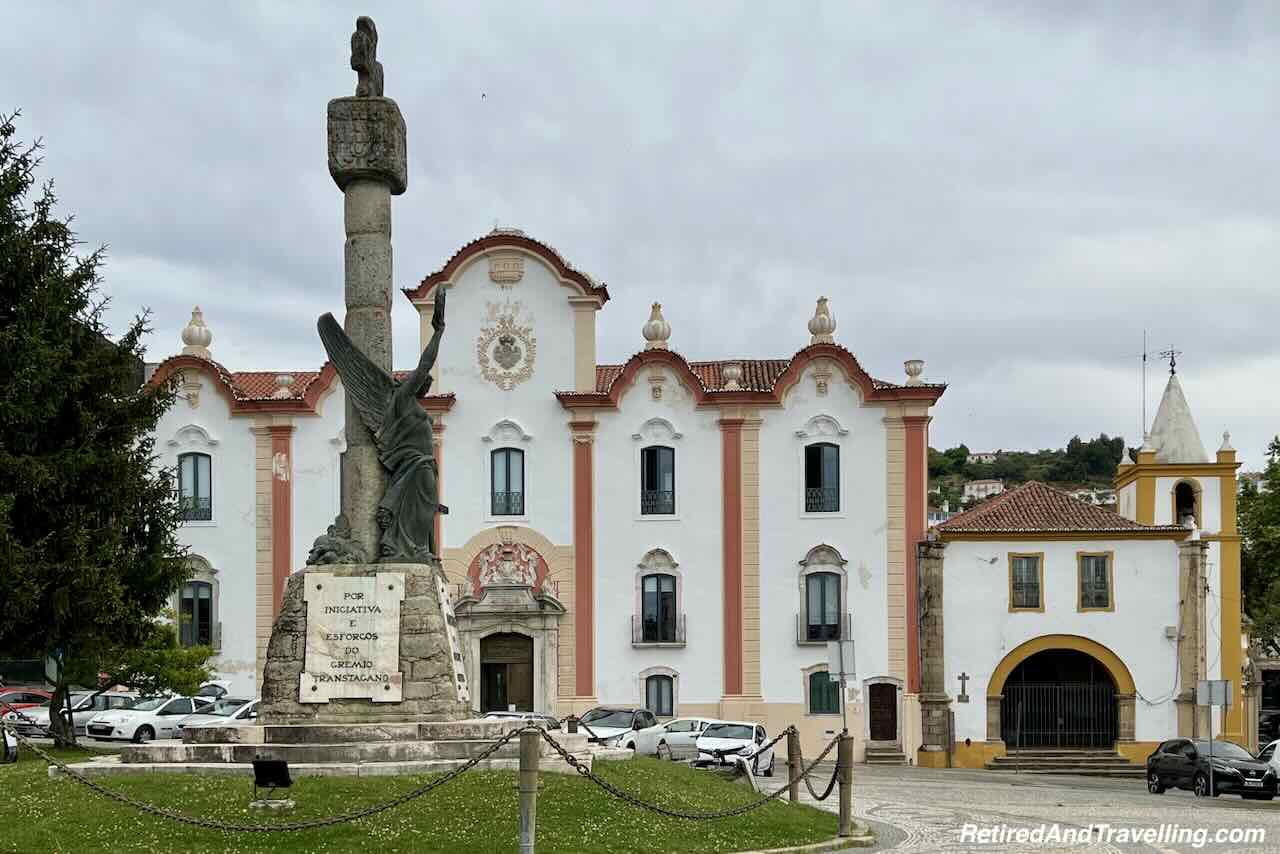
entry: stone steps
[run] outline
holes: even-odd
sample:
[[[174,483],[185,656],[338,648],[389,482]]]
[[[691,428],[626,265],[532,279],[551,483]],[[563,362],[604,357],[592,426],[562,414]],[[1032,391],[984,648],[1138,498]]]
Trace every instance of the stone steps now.
[[[1023,772],[1028,773],[1112,777],[1142,777],[1146,774],[1143,766],[1134,764],[1114,750],[1096,749],[1071,750],[1067,749],[1037,749],[1018,752],[994,758],[984,766],[990,770]]]
[[[465,763],[461,758],[394,762],[357,762],[289,763],[289,771],[292,777],[351,776],[363,777],[445,773]],[[253,766],[248,763],[218,762],[159,762],[125,763],[109,758],[69,765],[71,769],[89,778],[134,773],[175,773],[219,776],[228,775],[249,778],[253,777]],[[490,758],[475,765],[477,770],[517,771],[519,758]],[[577,773],[557,756],[540,761],[539,773]],[[574,755],[590,769],[595,758],[590,752]],[[58,768],[50,766],[49,775],[52,779],[62,775]]]
[[[305,744],[449,740],[454,739],[496,739],[523,725],[520,721],[490,719],[440,722],[307,724],[229,727],[225,726],[203,726],[183,730],[183,740],[188,743]],[[560,729],[552,733],[561,743],[570,734]]]
[[[894,748],[879,748],[867,747],[865,755],[865,764],[872,765],[906,765],[906,756],[902,751]]]

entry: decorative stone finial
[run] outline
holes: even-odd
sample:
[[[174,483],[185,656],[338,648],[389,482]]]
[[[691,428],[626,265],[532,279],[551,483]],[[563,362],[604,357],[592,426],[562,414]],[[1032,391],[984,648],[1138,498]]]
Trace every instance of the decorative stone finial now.
[[[188,324],[183,330],[181,336],[184,346],[182,352],[186,355],[192,355],[207,359],[211,358],[208,348],[211,343],[212,335],[204,320],[202,311],[199,306],[195,306],[192,311],[191,318]]]
[[[1224,431],[1222,444],[1218,451],[1223,452],[1231,452],[1236,450],[1231,444],[1229,431]]]
[[[356,29],[351,38],[351,52],[350,67],[358,73],[358,80],[355,92],[355,97],[384,97],[384,79],[383,66],[376,58],[378,36],[374,22],[368,16],[359,16],[356,22]]]
[[[1152,445],[1151,432],[1144,432],[1144,440],[1139,452],[1153,452],[1156,450]]]
[[[904,369],[907,376],[907,380],[906,384],[909,386],[916,386],[922,383],[921,377],[925,364],[924,360],[918,359],[912,359],[904,361]]]
[[[828,298],[820,297],[817,302],[814,316],[808,322],[808,329],[811,334],[811,344],[828,343],[834,343],[833,334],[836,328],[836,322],[830,313],[828,306]]]
[[[649,319],[642,328],[642,334],[646,341],[645,349],[668,349],[668,342],[671,332],[671,326],[663,317],[660,303],[654,302]]]
[[[732,362],[722,365],[721,370],[721,374],[723,381],[723,390],[740,390],[742,387],[740,383],[743,376],[743,369],[741,364]]]
[[[283,399],[292,397],[291,387],[294,383],[295,379],[292,374],[282,373],[275,376],[275,383],[277,387],[272,396],[274,398]]]

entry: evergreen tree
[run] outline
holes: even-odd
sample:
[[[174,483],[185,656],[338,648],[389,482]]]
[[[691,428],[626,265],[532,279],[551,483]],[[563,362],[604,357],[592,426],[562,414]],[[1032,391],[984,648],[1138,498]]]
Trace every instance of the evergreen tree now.
[[[34,195],[39,146],[16,141],[14,115],[0,118],[0,374],[0,647],[10,653],[52,658],[56,666],[54,709],[65,709],[70,665],[107,647],[140,645],[154,636],[155,622],[186,574],[183,550],[174,537],[181,518],[171,472],[157,467],[151,432],[174,397],[173,386],[148,390],[140,385],[147,314],[139,315],[115,342],[107,338],[99,272],[103,250],[79,256],[70,220],[58,218],[51,183]],[[50,715],[58,741],[73,741],[60,715]]]
[[[1246,481],[1239,496],[1237,513],[1239,531],[1242,537],[1242,589],[1245,611],[1253,622],[1253,636],[1271,656],[1280,654],[1280,437],[1275,437],[1268,447],[1268,462],[1261,487]]]

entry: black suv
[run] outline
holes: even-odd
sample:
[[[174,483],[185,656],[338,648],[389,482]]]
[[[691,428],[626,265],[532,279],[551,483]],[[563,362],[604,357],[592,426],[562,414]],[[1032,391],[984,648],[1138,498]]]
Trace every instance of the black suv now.
[[[1257,759],[1245,749],[1231,742],[1213,740],[1212,751],[1208,740],[1173,739],[1162,743],[1146,760],[1148,790],[1157,795],[1171,787],[1190,789],[1199,797],[1216,796],[1222,793],[1238,794],[1247,799],[1271,800],[1277,794],[1277,777],[1270,765]],[[1212,764],[1212,792],[1209,790]]]

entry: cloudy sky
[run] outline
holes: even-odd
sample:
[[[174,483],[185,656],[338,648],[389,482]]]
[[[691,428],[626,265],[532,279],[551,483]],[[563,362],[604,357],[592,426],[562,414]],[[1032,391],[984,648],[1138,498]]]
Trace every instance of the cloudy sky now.
[[[497,221],[555,245],[576,265],[608,283],[613,298],[600,315],[600,360],[621,361],[638,349],[649,302],[663,301],[674,347],[689,358],[788,356],[804,344],[815,297],[827,294],[838,321],[837,336],[875,376],[900,379],[903,358],[926,358],[926,377],[952,383],[934,416],[932,444],[993,448],[1061,447],[1072,433],[1140,436],[1140,358],[1145,327],[1152,352],[1176,345],[1185,389],[1210,453],[1228,428],[1250,469],[1280,426],[1280,99],[1280,6],[1268,2],[878,3],[366,3],[24,4],[6,10],[0,107],[22,109],[21,135],[44,137],[45,167],[86,243],[110,247],[106,276],[117,329],[141,305],[156,312],[151,357],[173,353],[193,302],[205,308],[217,358],[232,369],[312,369],[323,361],[313,318],[342,306],[342,201],[325,168],[325,101],[352,92],[348,42],[357,10],[376,18],[388,94],[399,102],[409,127],[410,190],[394,202],[396,286],[411,285]],[[396,303],[396,363],[414,358],[417,319],[406,301]],[[1149,411],[1153,413],[1166,372],[1156,363],[1150,372]]]

